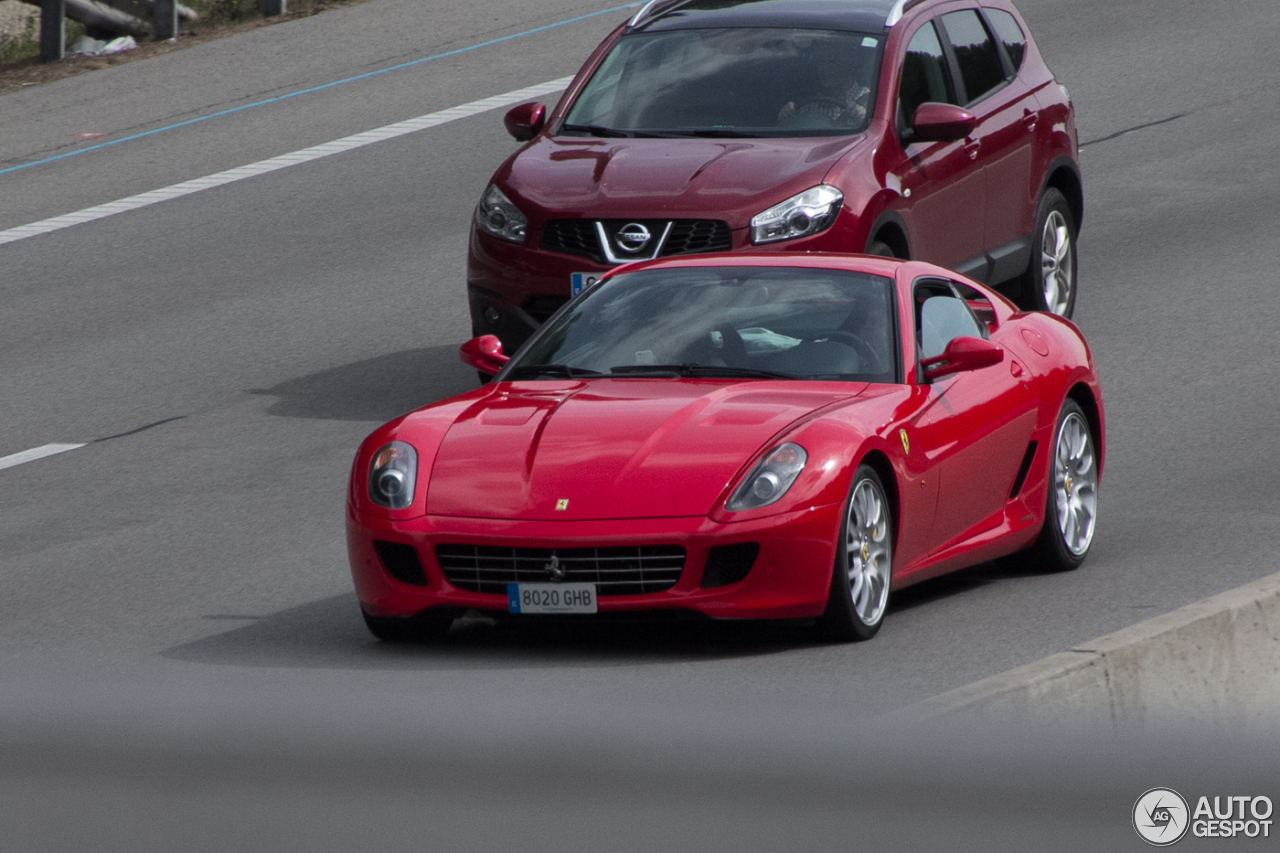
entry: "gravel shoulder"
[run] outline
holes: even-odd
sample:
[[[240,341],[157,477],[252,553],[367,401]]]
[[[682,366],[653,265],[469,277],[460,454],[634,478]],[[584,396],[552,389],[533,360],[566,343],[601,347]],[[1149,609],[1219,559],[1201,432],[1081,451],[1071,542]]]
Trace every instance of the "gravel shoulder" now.
[[[59,62],[42,63],[37,56],[0,64],[0,95],[85,73],[171,53],[210,41],[237,35],[264,27],[308,17],[338,8],[366,3],[372,0],[310,0],[304,3],[295,2],[289,14],[270,18],[256,17],[236,22],[220,22],[205,20],[194,22],[182,22],[178,39],[165,41],[139,40],[137,49],[105,56],[69,56]],[[14,37],[25,31],[27,19],[34,13],[38,19],[38,10],[18,0],[0,0],[0,39]]]

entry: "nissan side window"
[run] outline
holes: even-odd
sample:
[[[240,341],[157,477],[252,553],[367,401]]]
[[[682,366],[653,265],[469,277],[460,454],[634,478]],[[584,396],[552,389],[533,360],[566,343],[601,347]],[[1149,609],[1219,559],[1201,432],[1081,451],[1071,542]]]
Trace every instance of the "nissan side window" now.
[[[965,10],[942,15],[941,20],[955,55],[968,104],[973,104],[1007,81],[997,48],[975,10]]]
[[[1026,49],[1026,37],[1019,26],[1015,18],[1008,12],[996,9],[984,9],[984,13],[995,32],[996,38],[1003,46],[1007,55],[1011,62],[1015,74],[1020,69]]]
[[[925,24],[912,38],[908,45],[903,64],[899,94],[899,134],[905,137],[917,108],[924,102],[955,103],[948,84],[949,76],[945,57],[932,22]]]

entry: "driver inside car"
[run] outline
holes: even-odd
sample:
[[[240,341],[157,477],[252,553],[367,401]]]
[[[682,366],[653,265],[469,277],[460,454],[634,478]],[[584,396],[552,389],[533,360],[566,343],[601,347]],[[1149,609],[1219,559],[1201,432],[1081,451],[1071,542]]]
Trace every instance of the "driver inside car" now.
[[[855,68],[849,59],[827,49],[817,60],[818,86],[806,97],[789,101],[778,112],[778,125],[784,127],[858,127],[865,121],[870,89],[859,81]]]

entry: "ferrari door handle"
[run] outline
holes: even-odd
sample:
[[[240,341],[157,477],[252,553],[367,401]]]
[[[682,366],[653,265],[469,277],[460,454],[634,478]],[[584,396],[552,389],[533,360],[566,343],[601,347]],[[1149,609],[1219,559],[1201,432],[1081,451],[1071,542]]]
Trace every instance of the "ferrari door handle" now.
[[[1034,131],[1035,128],[1038,122],[1038,114],[1028,110],[1024,113],[1023,122],[1028,131]]]
[[[975,160],[977,157],[981,146],[981,142],[976,140],[965,144],[964,149],[970,160]]]

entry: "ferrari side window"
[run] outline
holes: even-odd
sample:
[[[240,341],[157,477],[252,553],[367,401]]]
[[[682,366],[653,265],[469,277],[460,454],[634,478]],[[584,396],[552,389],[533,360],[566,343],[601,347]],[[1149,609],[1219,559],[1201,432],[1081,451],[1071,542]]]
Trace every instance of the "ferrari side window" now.
[[[965,336],[985,338],[984,331],[965,303],[947,284],[940,282],[929,282],[915,287],[917,338],[920,359],[926,359],[942,354],[949,342],[956,337]]]
[[[980,324],[986,327],[983,331],[983,337],[987,337],[990,331],[994,331],[997,325],[997,313],[989,298],[981,292],[960,282],[950,281],[951,285],[956,294],[965,301],[968,307]]]

